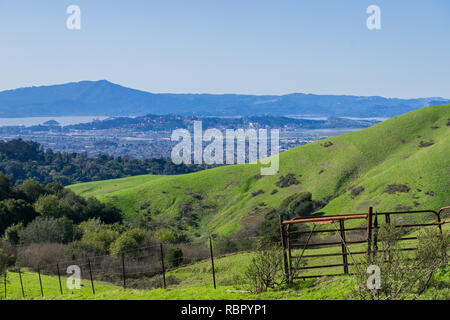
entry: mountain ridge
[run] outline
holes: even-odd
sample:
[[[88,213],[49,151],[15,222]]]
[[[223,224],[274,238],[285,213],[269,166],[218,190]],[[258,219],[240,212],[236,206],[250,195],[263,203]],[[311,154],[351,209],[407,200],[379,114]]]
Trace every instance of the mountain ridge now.
[[[291,115],[296,114],[320,116],[386,117],[393,117],[420,108],[433,105],[450,103],[447,99],[436,97],[409,99],[387,98],[378,96],[322,95],[295,93],[284,95],[251,95],[229,94],[188,94],[154,93],[134,89],[112,83],[106,80],[84,81],[47,86],[37,86],[14,89],[0,92],[0,117],[47,116],[136,116],[150,114],[164,114],[232,116],[262,115],[266,114],[279,115]]]

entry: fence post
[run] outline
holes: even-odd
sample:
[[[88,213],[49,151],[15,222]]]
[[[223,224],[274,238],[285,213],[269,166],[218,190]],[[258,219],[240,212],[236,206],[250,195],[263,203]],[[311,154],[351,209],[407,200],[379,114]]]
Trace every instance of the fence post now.
[[[22,276],[20,268],[19,269],[18,274],[19,272],[19,276],[21,287],[23,298],[25,298],[24,288],[23,285]]]
[[[386,224],[390,225],[391,223],[390,214],[386,214],[385,216],[385,220]],[[388,258],[389,262],[392,262],[392,255],[390,251],[386,254],[388,254]]]
[[[41,293],[42,297],[44,297],[44,295],[42,283],[40,269],[40,267],[38,267],[38,271],[39,281]]]
[[[376,211],[375,215],[374,226],[374,238],[373,236],[374,244],[374,255],[378,250],[378,226],[379,228],[378,219],[378,215]]]
[[[210,253],[212,266],[213,280],[214,285],[214,289],[216,289],[216,282],[215,273],[214,258],[213,254],[212,239],[210,235],[209,239],[210,247]]]
[[[94,296],[95,294],[95,289],[93,279],[91,265],[89,257],[88,259],[88,265],[90,277],[91,285]]]
[[[125,264],[125,253],[122,253],[122,269],[123,283],[123,287],[125,290],[126,286],[126,281]]]
[[[63,295],[63,291],[62,287],[61,278],[59,266],[59,264],[55,265],[57,266],[57,271],[59,283],[60,291],[61,295]]]
[[[348,253],[346,247],[345,227],[344,221],[345,220],[340,219],[339,221],[340,225],[340,232],[342,240],[342,244],[341,244],[343,260],[344,268],[344,274],[348,274],[349,273],[348,262]]]
[[[166,288],[166,282],[165,271],[164,256],[163,245],[164,244],[160,243],[160,256],[162,268],[163,282],[163,286],[165,290]]]
[[[286,249],[286,243],[284,225],[283,227],[281,216],[279,216],[280,231],[281,235],[281,240],[283,248],[283,258],[284,262],[285,276],[287,283],[290,283],[290,277],[288,269],[288,265]]]
[[[372,243],[372,221],[373,211],[373,207],[369,207],[367,219],[367,254],[370,255],[372,250],[371,251]]]

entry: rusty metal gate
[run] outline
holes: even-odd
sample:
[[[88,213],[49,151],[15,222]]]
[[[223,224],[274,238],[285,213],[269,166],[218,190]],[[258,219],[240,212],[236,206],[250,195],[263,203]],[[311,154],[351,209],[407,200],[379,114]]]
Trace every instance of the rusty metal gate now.
[[[382,223],[391,224],[398,228],[437,227],[442,236],[442,225],[450,222],[450,220],[444,220],[444,212],[449,211],[450,207],[444,207],[437,211],[428,210],[386,212],[374,212],[371,206],[367,213],[316,217],[302,217],[284,221],[280,220],[280,227],[283,250],[285,275],[288,280],[314,278],[325,276],[339,276],[352,274],[349,267],[358,265],[354,257],[369,254],[378,250],[377,231]],[[327,259],[327,263],[316,265],[298,266],[300,261],[315,259],[319,260],[323,258]],[[417,236],[408,236],[398,240],[407,241],[418,240]],[[407,244],[405,248],[399,249],[403,251],[413,251],[417,248]],[[404,219],[407,214],[414,215],[414,219]],[[339,260],[330,263],[328,260],[333,257]],[[334,273],[324,272],[331,269],[338,270]],[[303,230],[295,230],[298,226],[303,226]],[[338,252],[333,252],[333,248],[338,249]],[[325,235],[325,238],[320,238],[320,235]],[[334,234],[334,238],[327,235]],[[307,226],[310,230],[304,230]],[[303,274],[293,275],[299,272]]]

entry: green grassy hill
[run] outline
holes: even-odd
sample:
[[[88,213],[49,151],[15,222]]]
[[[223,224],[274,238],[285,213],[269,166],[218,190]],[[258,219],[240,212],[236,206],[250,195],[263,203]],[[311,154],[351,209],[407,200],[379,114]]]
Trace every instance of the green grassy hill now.
[[[366,212],[369,205],[380,211],[411,208],[422,209],[437,209],[450,204],[450,105],[424,108],[386,121],[367,129],[335,137],[292,149],[280,154],[280,171],[278,175],[261,177],[259,166],[250,164],[227,166],[180,176],[142,176],[123,179],[75,185],[69,188],[83,196],[95,196],[102,201],[112,202],[121,208],[126,216],[130,217],[146,211],[151,213],[153,219],[168,225],[184,216],[180,213],[187,207],[193,208],[199,219],[199,224],[190,228],[201,234],[209,229],[223,235],[231,235],[244,228],[252,229],[259,223],[266,212],[279,206],[286,197],[302,191],[310,191],[314,200],[324,200],[328,203],[321,211],[327,214],[336,214]],[[299,183],[286,188],[276,187],[281,175],[295,174]]]

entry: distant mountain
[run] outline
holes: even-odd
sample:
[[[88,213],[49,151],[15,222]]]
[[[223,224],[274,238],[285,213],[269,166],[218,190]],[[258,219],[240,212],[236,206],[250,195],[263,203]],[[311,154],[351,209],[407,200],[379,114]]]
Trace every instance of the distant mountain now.
[[[261,96],[228,94],[224,95],[202,94],[156,94],[128,88],[104,80],[100,81],[86,81],[58,85],[24,88],[0,92],[0,117],[61,116],[122,116],[156,114],[206,115],[225,116],[270,115],[298,115],[368,117],[391,117],[427,106],[450,103],[449,99],[437,98],[401,99],[377,97],[364,97],[341,95],[318,95],[298,93],[280,96],[270,95]]]

